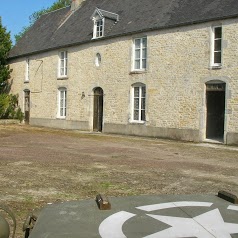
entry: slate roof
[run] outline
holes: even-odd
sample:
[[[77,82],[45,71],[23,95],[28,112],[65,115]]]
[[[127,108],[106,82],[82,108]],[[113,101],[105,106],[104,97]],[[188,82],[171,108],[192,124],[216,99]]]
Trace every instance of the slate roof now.
[[[106,38],[146,31],[150,30],[166,28],[192,24],[214,20],[229,18],[238,16],[238,0],[87,0],[82,3],[80,8],[70,15],[70,7],[68,7],[43,15],[30,29],[12,49],[10,52],[10,58],[14,58],[54,49],[61,48],[93,41],[92,39],[93,23],[90,18],[94,12],[96,8],[115,13],[119,15],[119,20],[117,24],[113,25],[104,37],[96,40],[102,40]]]

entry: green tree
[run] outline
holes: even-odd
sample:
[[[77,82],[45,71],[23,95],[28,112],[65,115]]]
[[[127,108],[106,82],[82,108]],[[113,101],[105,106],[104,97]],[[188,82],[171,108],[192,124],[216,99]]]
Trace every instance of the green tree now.
[[[7,83],[10,76],[11,71],[8,65],[7,66],[7,61],[8,55],[12,45],[10,37],[10,34],[2,24],[1,17],[0,18],[0,93],[2,93],[6,91],[7,87]]]
[[[23,27],[23,28],[18,34],[14,35],[16,43],[19,39],[23,38],[22,37],[29,29],[35,22],[38,19],[44,14],[51,12],[69,5],[71,1],[72,0],[56,0],[50,7],[41,9],[41,10],[34,12],[29,18],[29,26]]]
[[[24,119],[24,115],[18,105],[18,95],[9,94],[3,93],[4,94],[0,94],[0,119],[17,119],[21,121]]]
[[[1,17],[0,18],[0,119],[18,119],[22,121],[23,119],[23,114],[18,106],[18,95],[16,95],[8,94],[10,89],[10,85],[8,81],[10,79],[10,75],[11,71],[7,61],[9,52],[11,48],[12,42],[11,44],[10,34],[2,24]]]
[[[29,30],[30,26],[26,27],[23,27],[22,29],[18,34],[14,35],[15,39],[15,43],[16,42],[22,38],[22,37],[25,33],[26,32]]]

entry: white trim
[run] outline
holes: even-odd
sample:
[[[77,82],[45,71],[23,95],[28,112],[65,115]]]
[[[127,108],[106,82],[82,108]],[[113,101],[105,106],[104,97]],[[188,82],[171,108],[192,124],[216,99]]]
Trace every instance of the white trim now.
[[[136,83],[131,86],[131,105],[130,103],[131,111],[130,123],[144,124],[146,122],[146,85],[141,83]],[[137,111],[138,111],[138,119],[135,119],[134,117],[135,107],[134,109],[135,102],[135,96],[134,91],[135,93],[135,88],[139,87],[139,96],[137,97],[136,98],[139,99],[139,103]],[[142,88],[145,88],[145,97],[142,96]],[[145,100],[145,104],[143,109],[142,107],[142,99],[144,99]],[[142,120],[142,111],[144,111],[144,114],[145,120]]]
[[[58,55],[58,78],[64,78],[68,76],[68,51],[66,50],[62,51],[60,51]],[[63,52],[63,56],[62,58],[62,54]],[[62,70],[63,72],[60,71]]]
[[[117,22],[119,21],[119,15],[115,13],[100,9],[96,8],[91,17],[89,18],[93,20],[97,14],[98,15],[99,15],[100,18],[105,18],[103,17],[108,18],[114,20]]]
[[[67,111],[67,89],[64,87],[60,87],[62,88],[58,88],[58,94],[57,105],[58,103],[57,108],[58,106],[57,118],[65,119],[67,114],[66,115]],[[63,95],[61,94],[63,91]],[[61,114],[61,110],[63,110],[62,112]],[[61,103],[62,101],[62,105]]]
[[[29,82],[30,78],[29,77],[29,68],[30,70],[29,66],[30,62],[29,58],[26,58],[26,62],[25,60],[26,64],[25,69],[25,82]]]
[[[100,10],[101,9],[96,8],[91,17],[89,18],[94,21],[97,16],[97,15],[101,18],[103,18],[103,16]]]
[[[94,23],[93,32],[93,39],[95,39],[99,38],[104,37],[105,22],[105,18],[100,17],[96,17],[94,18],[93,19]],[[100,21],[102,21],[102,28],[101,32],[100,29],[98,32],[98,28],[97,23]],[[100,34],[98,37],[97,34],[100,33]]]
[[[223,50],[222,44],[223,40],[222,31],[223,30],[221,25],[217,25],[219,26],[212,26],[211,29],[211,38],[210,36],[211,40],[210,55],[210,66],[213,67],[221,67],[222,65],[222,58],[223,52],[222,48]],[[221,54],[221,58],[220,63],[216,63],[214,62],[215,60],[215,56],[214,58],[215,52],[220,52]],[[217,40],[221,40],[221,49],[219,51],[215,51],[215,41]],[[215,39],[215,31],[217,28],[221,28],[221,38],[219,38]]]
[[[148,60],[147,51],[148,47],[147,46],[147,38],[145,35],[144,37],[136,38],[133,39],[133,45],[132,62],[132,71],[145,71],[147,68],[147,58]],[[135,45],[136,40],[140,40],[140,47],[138,48],[136,48],[136,43]],[[135,62],[136,60],[139,61],[139,68],[136,68],[135,66]],[[139,54],[139,58],[136,59],[136,51],[139,51],[140,55]],[[143,39],[146,39],[146,45],[144,48],[143,43]],[[143,50],[145,50],[146,57],[143,57]],[[145,67],[143,67],[143,60],[145,60]]]

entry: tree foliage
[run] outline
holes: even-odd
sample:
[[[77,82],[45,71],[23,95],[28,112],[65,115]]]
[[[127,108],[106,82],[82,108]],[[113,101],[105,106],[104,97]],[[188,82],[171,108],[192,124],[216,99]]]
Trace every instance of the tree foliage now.
[[[29,26],[23,27],[23,28],[19,33],[14,36],[16,43],[19,39],[23,38],[22,37],[29,29],[35,22],[38,19],[44,14],[57,10],[66,6],[70,4],[71,0],[58,0],[54,2],[53,5],[47,8],[44,8],[40,10],[33,13],[29,18]]]
[[[10,69],[7,61],[9,52],[11,48],[12,42],[11,44],[10,34],[2,24],[1,20],[1,16],[0,18],[0,119],[18,119],[22,121],[23,119],[23,114],[18,106],[18,95],[16,95],[8,94],[10,87],[10,85],[8,81],[10,79],[10,75],[11,71]]]
[[[26,27],[23,27],[22,29],[18,34],[14,35],[15,39],[16,42],[22,38],[22,37],[25,33],[26,32],[29,30],[30,26]]]
[[[1,19],[0,17],[0,93],[6,92],[5,91],[7,86],[7,82],[10,77],[11,70],[7,64],[7,60],[9,52],[11,48],[12,42],[11,44],[10,34],[2,24]]]
[[[21,121],[23,120],[24,116],[19,106],[18,105],[18,95],[9,94],[3,93],[5,94],[0,94],[0,119],[17,119]]]

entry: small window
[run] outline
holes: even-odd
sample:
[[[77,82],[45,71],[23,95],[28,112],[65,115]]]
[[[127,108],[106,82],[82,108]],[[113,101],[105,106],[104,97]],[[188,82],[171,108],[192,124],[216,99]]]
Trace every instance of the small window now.
[[[146,105],[146,86],[143,84],[135,84],[132,88],[132,121],[138,122],[142,122],[146,121],[145,109]]]
[[[93,38],[99,38],[104,36],[104,18],[98,18],[100,19],[95,19],[94,22],[94,27]]]
[[[67,65],[68,63],[68,55],[67,51],[63,51],[59,53],[59,71],[58,76],[61,77],[67,77],[68,71]]]
[[[134,44],[133,65],[133,69],[136,70],[145,70],[147,66],[147,38],[145,37],[141,38],[134,39]]]
[[[212,66],[221,66],[222,64],[222,27],[220,26],[218,27],[213,27],[212,30],[212,34],[211,55],[211,62]]]
[[[97,53],[96,56],[95,60],[95,64],[98,68],[100,66],[101,62],[101,57],[100,53]]]
[[[66,113],[67,99],[67,92],[66,88],[60,88],[58,91],[58,118],[64,118],[66,117]]]
[[[29,69],[30,61],[28,57],[26,60],[25,76],[25,82],[29,82]]]

